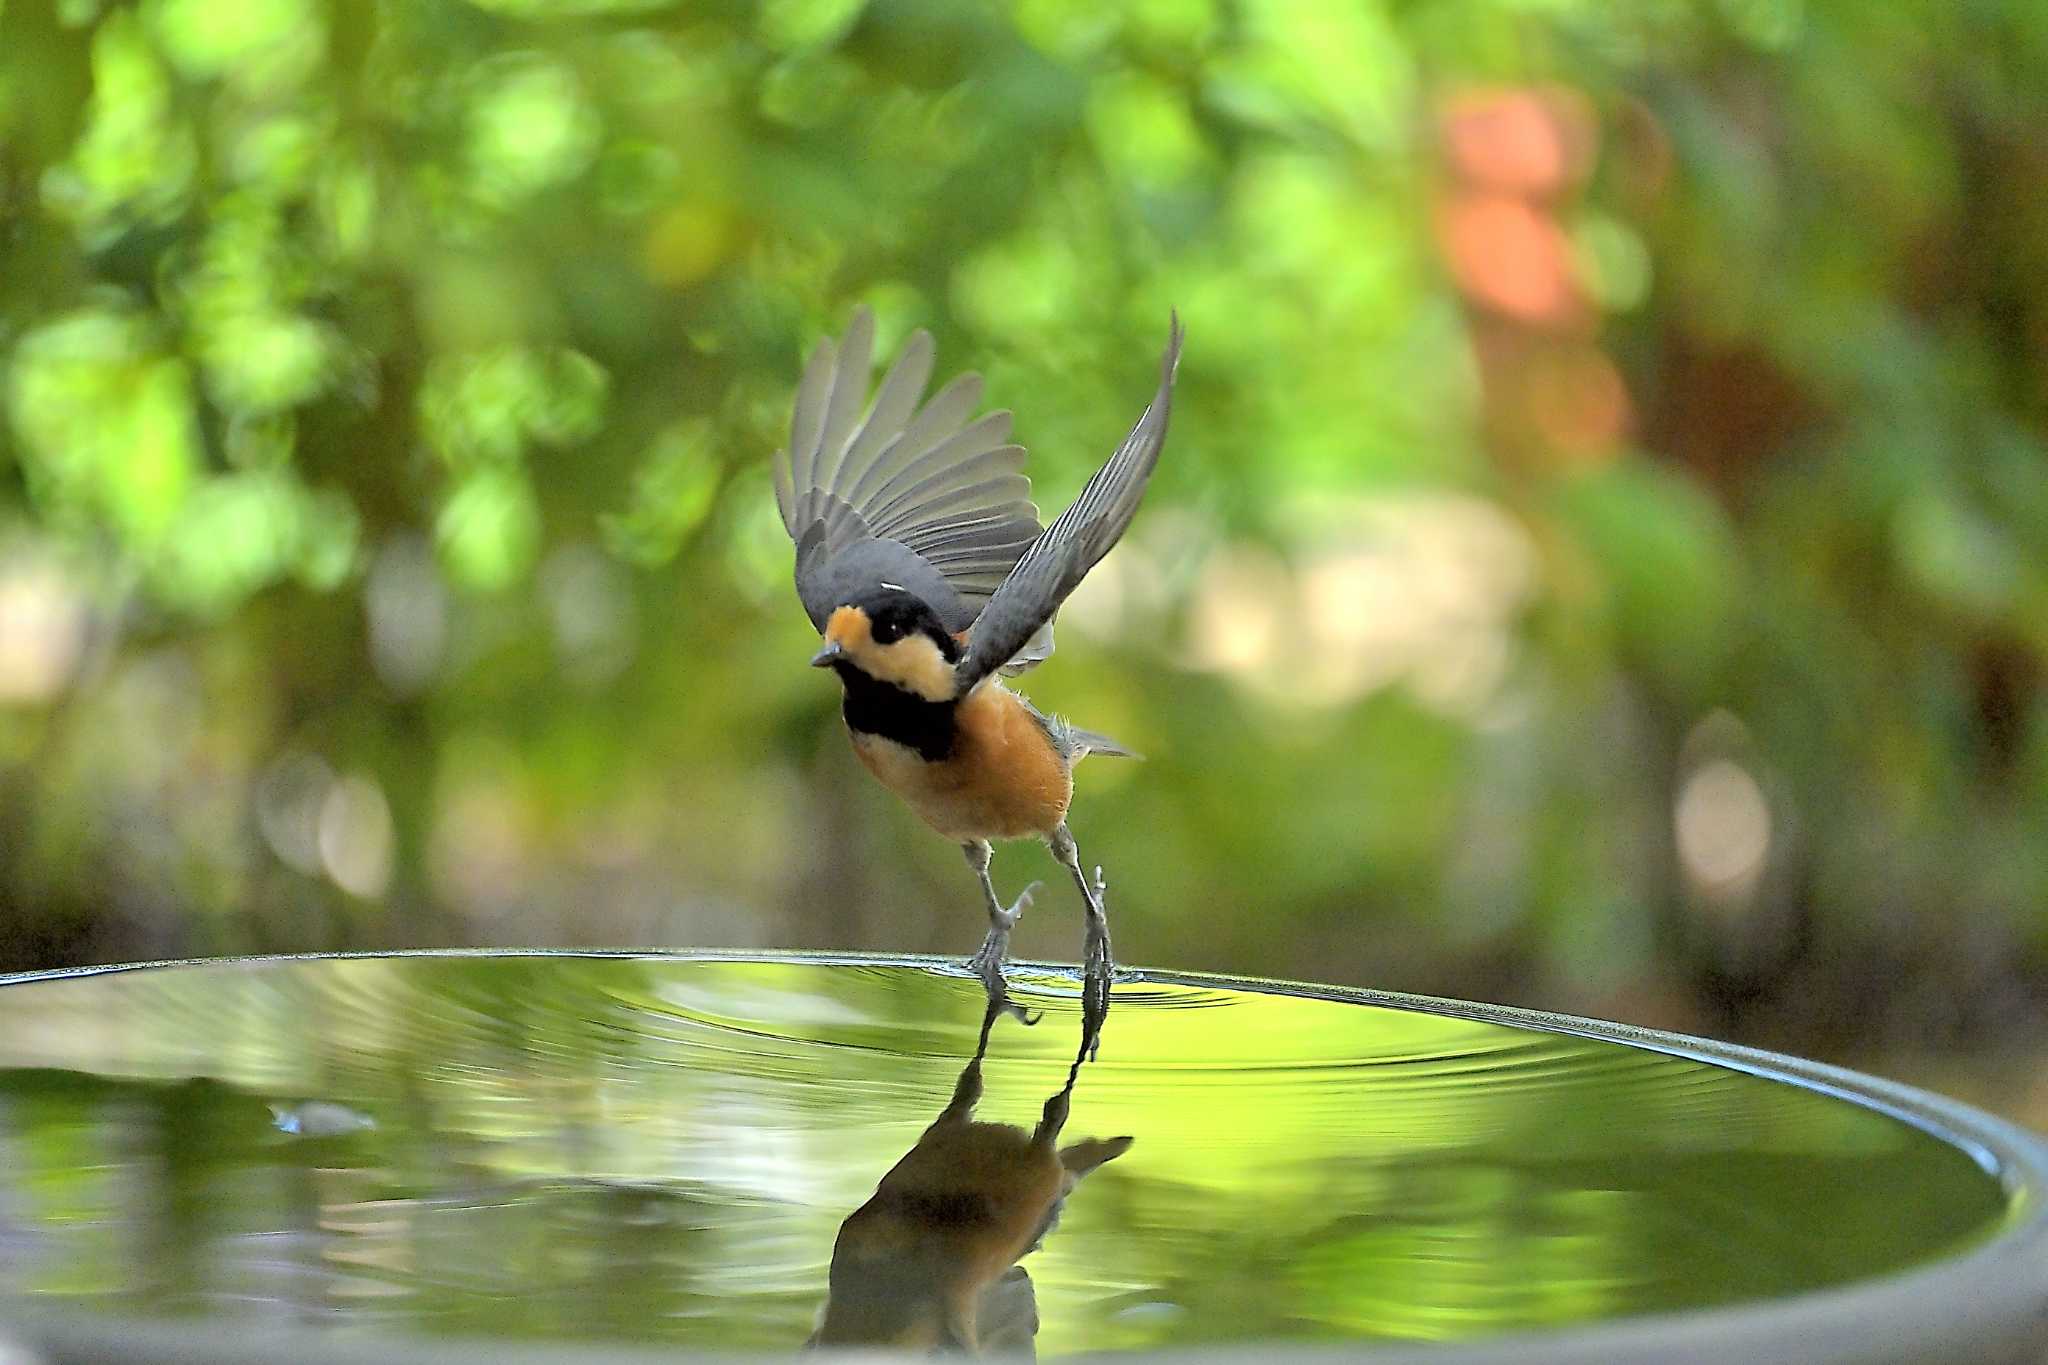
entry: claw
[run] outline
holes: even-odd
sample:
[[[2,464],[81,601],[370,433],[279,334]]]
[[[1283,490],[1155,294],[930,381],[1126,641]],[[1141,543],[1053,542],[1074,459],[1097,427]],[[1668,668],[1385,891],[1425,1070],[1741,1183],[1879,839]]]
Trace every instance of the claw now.
[[[1007,956],[1008,930],[992,928],[980,949],[968,961],[968,965],[981,979],[991,1006],[1008,1014],[1026,1026],[1035,1025],[1041,1016],[1016,1003],[1009,995],[1003,969]],[[1028,900],[1028,890],[1020,901]]]
[[[1010,998],[1006,984],[998,968],[993,976],[983,975],[982,979],[991,1007],[1009,1015],[1025,1026],[1035,1026],[1042,1016],[1042,1012],[1033,1012]]]

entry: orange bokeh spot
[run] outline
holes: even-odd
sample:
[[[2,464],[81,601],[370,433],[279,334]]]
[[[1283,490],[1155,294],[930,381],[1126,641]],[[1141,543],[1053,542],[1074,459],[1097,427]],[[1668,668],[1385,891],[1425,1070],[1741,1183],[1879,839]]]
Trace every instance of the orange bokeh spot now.
[[[1473,302],[1527,325],[1561,326],[1582,317],[1586,307],[1575,282],[1572,256],[1566,236],[1552,219],[1523,201],[1506,195],[1460,195],[1442,210],[1439,229],[1442,247],[1457,285]]]
[[[1538,90],[1469,90],[1450,97],[1439,119],[1450,169],[1474,188],[1538,197],[1549,197],[1582,180],[1590,166],[1595,139],[1594,123],[1583,96],[1572,90],[1550,88]]]

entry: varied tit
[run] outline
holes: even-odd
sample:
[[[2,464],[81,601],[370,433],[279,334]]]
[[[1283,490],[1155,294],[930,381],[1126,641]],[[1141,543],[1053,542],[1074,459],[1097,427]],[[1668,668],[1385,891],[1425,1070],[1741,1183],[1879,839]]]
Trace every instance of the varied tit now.
[[[808,1346],[891,1347],[899,1350],[1031,1353],[1038,1323],[1033,1284],[1018,1260],[1036,1248],[1056,1223],[1065,1199],[1080,1179],[1130,1148],[1130,1136],[1057,1146],[1083,1056],[1091,1050],[1101,1011],[1087,1012],[1080,1049],[1060,1091],[1047,1101],[1035,1130],[972,1120],[982,1089],[982,1064],[1000,1005],[992,999],[972,1058],[960,1076],[950,1103],[839,1231],[831,1261],[828,1297]]]
[[[1010,933],[1037,883],[1005,908],[990,879],[991,840],[1040,837],[1078,885],[1086,912],[1085,961],[1091,989],[1105,993],[1112,963],[1100,867],[1090,883],[1066,821],[1076,763],[1089,753],[1130,756],[1117,742],[1041,713],[997,678],[1022,672],[1050,655],[1055,611],[1128,527],[1163,447],[1183,332],[1173,317],[1157,390],[1131,432],[1063,514],[1041,529],[1007,411],[974,417],[982,393],[979,375],[962,375],[920,404],[933,367],[933,341],[923,330],[912,335],[870,403],[867,396],[873,337],[873,316],[862,308],[839,344],[821,341],[808,363],[795,400],[789,447],[774,460],[775,488],[784,524],[797,545],[795,575],[800,600],[824,641],[811,663],[835,670],[844,688],[843,716],[859,760],[931,827],[962,845],[984,896],[991,928],[972,962],[995,1000],[1006,1001],[1002,975]]]

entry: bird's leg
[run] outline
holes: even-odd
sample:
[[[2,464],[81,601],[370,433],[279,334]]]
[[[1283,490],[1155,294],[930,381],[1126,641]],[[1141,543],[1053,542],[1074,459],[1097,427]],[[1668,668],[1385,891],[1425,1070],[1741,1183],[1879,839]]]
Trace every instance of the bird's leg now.
[[[1083,871],[1076,842],[1063,821],[1048,838],[1048,845],[1055,858],[1069,870],[1083,896],[1086,916],[1084,956],[1084,1016],[1093,1020],[1097,1032],[1108,1007],[1108,993],[1114,966],[1104,904],[1106,885],[1102,869],[1098,866],[1092,883]],[[1090,1037],[1087,1051],[1092,1059],[1099,1045],[1099,1038]]]
[[[1040,1123],[1032,1136],[1034,1144],[1048,1146],[1056,1140],[1067,1121],[1072,1093],[1083,1063],[1094,1058],[1099,1049],[1099,1036],[1106,1012],[1106,990],[1098,991],[1092,983],[1084,991],[1083,1025],[1078,1048],[1067,1074],[1063,1089],[1045,1102]]]
[[[982,978],[992,1006],[1002,1008],[1027,1024],[1036,1023],[1036,1018],[1009,999],[1002,969],[1007,959],[1009,934],[1021,915],[1031,904],[1034,892],[1040,884],[1035,881],[1024,890],[1010,907],[1004,908],[997,895],[990,874],[992,848],[986,840],[974,840],[963,844],[964,854],[977,876],[984,894],[991,927],[981,947],[969,961],[969,966]]]
[[[970,1060],[958,1078],[951,1101],[933,1125],[968,1122],[983,1093],[982,1067],[989,1043],[992,1026],[1002,1007],[1002,1003],[991,997],[981,1026],[977,1046]]]
[[[1103,902],[1106,885],[1102,870],[1098,865],[1092,884],[1083,871],[1076,842],[1063,822],[1049,835],[1048,844],[1055,858],[1069,870],[1084,899],[1086,916],[1085,967],[1089,976],[1107,976],[1113,968],[1110,939]]]
[[[984,895],[990,926],[988,936],[972,961],[977,969],[990,968],[999,971],[1007,957],[1008,937],[1023,910],[1029,906],[1033,888],[1028,888],[1008,910],[1001,903],[994,888],[991,875],[992,847],[985,839],[963,843],[963,851],[970,866],[975,872]]]

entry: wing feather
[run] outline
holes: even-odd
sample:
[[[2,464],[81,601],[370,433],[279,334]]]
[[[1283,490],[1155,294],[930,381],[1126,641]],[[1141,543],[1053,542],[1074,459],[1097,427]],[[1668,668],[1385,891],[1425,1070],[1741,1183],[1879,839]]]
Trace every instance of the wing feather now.
[[[858,309],[838,350],[831,393],[823,418],[810,483],[814,490],[836,491],[835,478],[852,435],[867,391],[873,340],[873,315],[868,309]]]
[[[912,578],[951,629],[964,629],[1040,533],[1021,446],[1009,443],[1011,415],[1004,411],[975,417],[984,389],[979,375],[962,374],[920,405],[935,364],[932,340],[923,330],[913,334],[865,407],[874,341],[874,316],[865,308],[856,311],[841,341],[821,341],[810,356],[793,405],[789,448],[776,454],[771,471],[784,524],[799,548],[796,569],[798,593],[815,624],[870,579],[909,583]]]
[[[861,499],[859,505],[884,521],[908,501],[913,513],[917,510],[915,501],[920,489],[945,488],[949,478],[988,453],[1007,449],[1017,451],[1016,462],[1021,468],[1023,447],[1005,446],[1012,420],[1009,412],[990,413],[904,465],[890,479]]]
[[[812,471],[817,443],[826,404],[830,396],[836,359],[836,350],[829,340],[821,340],[813,350],[804,372],[792,410],[791,439],[787,452],[778,459],[778,466],[787,461],[789,477],[787,485],[778,482],[778,498],[786,528],[794,539],[800,535],[798,497],[814,486]]]
[[[929,333],[919,330],[908,341],[901,356],[885,378],[868,415],[846,451],[834,478],[825,486],[836,489],[848,489],[902,433],[926,387],[934,365],[934,347]]]
[[[795,520],[795,497],[790,455],[787,449],[777,450],[771,462],[771,473],[778,508],[786,529],[793,532]]]
[[[959,376],[933,397],[898,437],[879,453],[873,465],[861,474],[847,490],[847,500],[860,505],[902,469],[928,454],[934,446],[961,429],[980,402],[984,383],[979,375],[971,373]]]
[[[1157,392],[1122,444],[1084,487],[1078,498],[1029,547],[977,618],[956,673],[962,693],[1014,658],[1052,618],[1086,573],[1113,547],[1130,523],[1163,448],[1168,426],[1174,381],[1184,335],[1176,313],[1172,319]]]
[[[1022,446],[1008,445],[981,452],[938,470],[895,494],[888,502],[875,508],[872,515],[878,533],[890,534],[914,525],[924,527],[990,506],[1006,507],[1029,499],[1030,483],[1022,474],[1026,455]],[[963,509],[956,509],[951,505],[965,490],[986,489],[989,498],[969,501]],[[994,500],[1000,483],[1010,491],[999,501]]]
[[[921,538],[910,547],[936,564],[970,562],[992,554],[1009,552],[1020,558],[1035,537],[1034,532],[1021,529],[1024,523],[1005,523],[972,530],[955,530]]]

